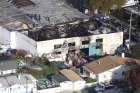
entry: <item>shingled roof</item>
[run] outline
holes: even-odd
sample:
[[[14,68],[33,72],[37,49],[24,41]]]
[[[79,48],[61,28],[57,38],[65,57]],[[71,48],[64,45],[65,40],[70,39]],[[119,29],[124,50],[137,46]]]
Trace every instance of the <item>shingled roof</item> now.
[[[85,69],[90,72],[95,72],[93,73],[98,74],[106,71],[121,65],[127,62],[135,62],[133,61],[138,62],[139,61],[140,62],[139,60],[128,58],[127,57],[123,58],[118,56],[108,56],[104,57],[89,63],[84,66]]]
[[[74,82],[77,81],[84,81],[80,76],[73,71],[69,69],[64,69],[59,72],[69,80]]]

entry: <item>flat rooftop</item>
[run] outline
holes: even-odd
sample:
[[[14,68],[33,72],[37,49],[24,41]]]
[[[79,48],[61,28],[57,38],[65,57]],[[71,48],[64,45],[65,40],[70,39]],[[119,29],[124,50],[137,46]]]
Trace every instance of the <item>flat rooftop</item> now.
[[[24,21],[29,22],[28,18],[25,16],[25,14],[13,5],[9,3],[8,4],[8,0],[0,0],[0,25],[4,25],[10,22],[19,21]]]
[[[61,25],[51,26],[45,26],[37,31],[31,32],[31,30],[28,34],[29,37],[37,41],[51,40],[54,39],[67,38],[76,37],[89,36],[91,35],[106,34],[118,32],[122,32],[123,30],[116,26],[114,27],[109,26],[109,24],[105,23],[100,23],[102,22],[93,19],[92,21],[81,22],[74,24],[64,24],[60,26]],[[102,19],[101,21],[103,21]]]
[[[73,8],[66,3],[65,0],[0,0],[0,25],[2,25],[10,22],[19,21],[27,24],[31,24],[35,26],[53,25],[55,24],[67,22],[80,19],[86,19],[90,18],[88,16],[83,14],[76,9]]]
[[[28,84],[32,83],[32,81],[28,75],[21,74],[23,75],[11,75],[0,77],[0,87],[2,88],[6,88],[16,85],[21,85]]]
[[[52,76],[52,80],[53,80],[59,83],[66,81],[70,81],[68,79],[60,74],[56,74]]]
[[[8,70],[17,69],[18,65],[18,64],[17,60],[0,60],[0,70],[3,71]]]
[[[125,8],[126,10],[132,13],[140,16],[140,3],[136,4],[138,5],[130,6]]]
[[[75,20],[76,19],[80,19],[78,18],[84,19],[89,18],[88,16],[83,14],[76,9],[73,8],[68,5],[65,0],[40,0],[42,1],[38,0],[30,0],[36,5],[32,6],[22,7],[19,9],[21,10],[25,13],[31,18],[35,19],[34,21],[38,22],[42,24],[48,25],[50,24],[54,24],[63,23]]]

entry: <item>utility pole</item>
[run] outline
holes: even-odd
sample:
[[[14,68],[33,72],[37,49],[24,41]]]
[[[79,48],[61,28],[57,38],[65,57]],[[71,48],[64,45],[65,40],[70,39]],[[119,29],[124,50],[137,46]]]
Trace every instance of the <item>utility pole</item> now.
[[[130,16],[129,29],[129,45],[128,49],[130,50],[131,44],[131,38],[132,26],[132,11],[130,15]]]

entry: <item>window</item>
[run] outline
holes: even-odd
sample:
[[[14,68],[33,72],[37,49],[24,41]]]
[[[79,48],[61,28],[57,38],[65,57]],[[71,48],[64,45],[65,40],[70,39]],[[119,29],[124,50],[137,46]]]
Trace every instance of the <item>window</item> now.
[[[60,54],[62,53],[60,52],[55,52],[55,54],[59,55]]]
[[[125,72],[123,70],[122,75],[125,75]]]
[[[75,42],[70,42],[72,43],[68,43],[68,46],[75,46]]]
[[[103,39],[96,39],[96,49],[102,49],[103,47]]]
[[[118,75],[118,73],[116,72],[114,72],[114,75]]]
[[[103,42],[103,39],[96,39],[96,42]]]
[[[102,49],[102,44],[97,44],[96,47],[96,49]]]
[[[1,75],[3,75],[3,72],[1,72]]]
[[[85,40],[87,41],[82,41],[82,45],[84,45],[89,44],[89,40]]]
[[[59,45],[54,45],[54,49],[57,49],[62,47],[62,44],[57,44]]]

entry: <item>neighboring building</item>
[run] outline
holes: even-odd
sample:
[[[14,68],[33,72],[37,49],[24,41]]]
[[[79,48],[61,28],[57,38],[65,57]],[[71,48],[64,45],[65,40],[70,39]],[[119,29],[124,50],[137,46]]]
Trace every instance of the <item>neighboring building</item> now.
[[[16,60],[0,60],[0,76],[8,75],[9,74],[16,73],[17,71],[18,66],[19,62]]]
[[[64,91],[77,91],[82,89],[85,88],[86,84],[86,83],[78,74],[73,71],[69,69],[62,69],[64,70],[60,70],[59,73],[53,74],[55,75],[47,76],[48,77],[37,81],[38,93],[60,93]]]
[[[37,55],[37,48],[36,50],[37,46],[36,41],[33,40],[27,36],[19,32],[15,31],[11,31],[3,27],[0,27],[0,48],[3,48],[1,49],[0,49],[0,53],[6,52],[8,49],[17,49],[17,50],[19,49],[27,51],[29,53],[34,54],[32,55]]]
[[[136,4],[138,5],[133,6],[125,7],[125,10],[127,10],[127,12],[130,12],[129,15],[130,13],[135,14],[139,16],[140,16],[140,2],[138,3]]]
[[[37,93],[36,88],[36,82],[35,84],[36,80],[30,75],[24,74],[14,75],[15,74],[11,75],[0,77],[0,93]]]
[[[69,88],[72,88],[73,92],[75,90],[79,90],[84,88],[86,83],[78,74],[73,71],[69,69],[64,69],[59,72],[65,77],[72,82],[72,87],[69,86]],[[61,86],[64,86],[65,84],[65,87],[68,87],[68,83],[67,85],[66,82],[61,83]],[[69,83],[69,85],[70,85],[70,84]]]
[[[136,4],[140,1],[136,0],[127,0],[126,4],[122,7],[125,7],[137,5]]]
[[[89,0],[67,0],[67,1],[70,5],[71,3],[73,7],[78,9],[80,11],[84,13],[85,13],[86,9],[88,9],[89,8],[88,3],[89,5]],[[126,2],[124,6],[122,7],[132,6],[137,4],[138,2],[138,0],[126,0]]]
[[[81,73],[87,75],[87,76],[95,79],[96,78],[98,82],[108,82],[112,80],[120,80],[124,79],[125,75],[125,71],[126,73],[129,69],[129,67],[124,63],[129,62],[135,61],[134,59],[126,58],[124,56],[124,58],[117,56],[107,56],[105,57],[104,57],[89,63],[84,66],[83,67],[83,73]]]
[[[61,88],[62,90],[60,91],[65,90],[72,90],[72,86],[73,86],[72,82],[64,76],[60,74],[56,73],[58,74],[56,74],[49,76],[46,78],[38,80],[37,83],[38,90],[43,91],[41,90],[49,89],[47,90],[51,89],[56,88]]]

